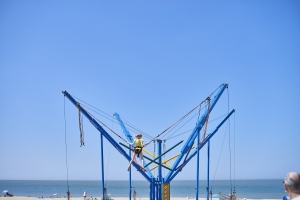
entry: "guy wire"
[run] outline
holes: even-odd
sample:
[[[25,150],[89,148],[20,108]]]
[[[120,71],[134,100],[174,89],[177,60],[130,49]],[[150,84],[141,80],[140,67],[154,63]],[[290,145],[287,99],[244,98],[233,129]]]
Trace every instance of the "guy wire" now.
[[[68,169],[67,154],[68,156],[67,151],[67,133],[66,128],[67,130],[66,126],[66,122],[65,107],[65,95],[64,98],[64,118],[65,132],[65,140],[66,154],[66,162],[67,176],[67,183],[68,191],[69,193],[69,189],[68,176]]]

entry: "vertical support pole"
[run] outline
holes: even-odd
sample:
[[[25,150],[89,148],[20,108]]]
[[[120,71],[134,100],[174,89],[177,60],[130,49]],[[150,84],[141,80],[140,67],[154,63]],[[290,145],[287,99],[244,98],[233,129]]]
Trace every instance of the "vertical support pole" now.
[[[101,169],[102,173],[102,200],[105,200],[104,189],[105,191],[104,180],[104,165],[103,150],[103,136],[102,132],[100,132],[100,136],[101,152],[101,165],[102,171]]]
[[[162,198],[162,156],[159,156],[162,154],[161,143],[162,145],[162,140],[157,140],[158,148],[158,153],[157,158],[159,155],[158,164],[159,162],[158,171],[158,175],[157,182],[158,186],[157,188],[158,192],[158,196],[157,200],[161,200]]]
[[[131,168],[130,166],[129,175],[129,200],[131,200],[132,192],[131,177]],[[129,145],[129,156],[131,160],[131,150]]]
[[[155,200],[155,179],[153,176],[152,181],[150,187],[150,200]]]
[[[151,178],[151,180],[149,190],[149,196],[150,198],[148,199],[153,200],[152,195],[152,188],[153,182]]]
[[[210,181],[209,177],[209,174],[210,170],[209,172],[210,168],[210,140],[208,140],[208,144],[207,155],[207,188],[206,186],[207,190],[207,200],[209,200],[209,179]]]
[[[156,191],[156,195],[154,196],[156,196],[156,200],[158,200],[159,195],[158,192],[159,192],[158,189],[158,182],[156,180],[155,187]]]
[[[197,175],[196,180],[196,200],[198,200],[199,184],[199,160],[200,148],[199,150],[200,144],[199,146],[200,142],[200,131],[198,131],[197,140],[197,164],[196,171],[197,169],[196,173],[196,177]]]

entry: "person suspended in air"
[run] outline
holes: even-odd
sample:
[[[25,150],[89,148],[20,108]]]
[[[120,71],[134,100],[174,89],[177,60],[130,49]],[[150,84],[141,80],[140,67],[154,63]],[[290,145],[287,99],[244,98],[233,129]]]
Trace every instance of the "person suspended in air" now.
[[[144,160],[142,150],[145,145],[143,144],[144,140],[142,138],[142,134],[139,134],[135,135],[135,138],[133,142],[131,143],[127,142],[127,144],[132,145],[134,146],[134,150],[133,154],[132,159],[130,162],[127,170],[129,171],[130,168],[132,163],[135,159],[136,154],[137,155],[140,156],[140,157],[142,161],[142,168],[144,168]]]

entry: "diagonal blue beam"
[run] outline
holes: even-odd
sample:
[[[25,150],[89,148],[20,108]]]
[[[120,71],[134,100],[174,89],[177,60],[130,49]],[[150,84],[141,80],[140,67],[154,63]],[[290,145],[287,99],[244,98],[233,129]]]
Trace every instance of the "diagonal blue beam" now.
[[[134,141],[133,138],[130,133],[125,126],[118,113],[115,113],[114,115],[117,120],[118,120],[119,124],[121,127],[125,136],[127,138],[127,142],[128,140],[131,144]],[[145,165],[144,169],[145,168],[147,172],[147,173],[150,178],[153,177],[153,176],[150,169]],[[145,160],[144,159],[144,164],[147,164]],[[139,159],[141,160],[140,156]]]
[[[206,111],[199,120],[196,125],[186,142],[182,149],[180,154],[176,161],[175,161],[172,169],[174,169],[168,173],[165,179],[167,183],[168,181],[172,177],[175,172],[175,170],[181,161],[185,154],[186,154],[193,144],[195,139],[196,139],[198,133],[202,128],[204,124],[206,121],[207,115],[209,114],[208,111]],[[229,84],[225,83],[221,85],[217,93],[214,97],[210,104],[210,108],[209,112],[211,112],[214,107],[222,94],[224,91],[228,86],[228,85]]]
[[[201,145],[198,145],[198,149],[197,147],[191,154],[187,160],[174,170],[175,171],[173,175],[173,176],[166,180],[167,183],[171,182],[174,177],[181,171],[181,167],[182,168],[197,154],[197,151],[200,151],[205,144],[212,138],[219,129],[227,120],[235,111],[235,109],[233,109],[220,123],[214,130],[212,133],[208,134],[208,135],[205,139]]]
[[[126,153],[120,145],[109,135],[95,119],[81,107],[79,103],[66,91],[62,91],[63,94],[78,108],[79,108],[82,113],[94,126],[98,131],[102,133],[105,138],[119,151],[121,155],[122,155],[129,161],[131,160],[130,156]],[[141,170],[139,171],[146,179],[146,180],[150,182],[151,184],[151,180],[148,175]],[[137,170],[140,169],[140,166],[139,166],[133,162],[132,164]]]
[[[128,142],[132,143],[134,140],[132,136],[125,126],[118,113],[114,113],[114,115],[122,129],[124,134],[127,139]]]

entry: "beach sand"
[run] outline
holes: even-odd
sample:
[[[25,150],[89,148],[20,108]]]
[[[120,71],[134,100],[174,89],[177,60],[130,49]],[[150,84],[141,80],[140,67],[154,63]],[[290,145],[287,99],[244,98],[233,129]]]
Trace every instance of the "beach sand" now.
[[[3,197],[0,197],[0,200],[39,200],[37,199],[44,200],[65,200],[68,198],[55,198],[57,197],[49,198],[43,198],[43,199],[35,197],[25,197],[21,196],[5,197],[1,196]],[[126,197],[113,197],[110,199],[115,200],[127,200],[130,198]],[[187,200],[187,197],[171,197],[171,200]],[[77,198],[71,198],[71,200],[84,200],[84,199],[79,197]],[[145,197],[143,198],[137,198],[137,200],[149,200],[149,198]],[[219,200],[219,198],[212,198],[212,200]],[[204,200],[207,198],[199,198],[199,200]],[[99,197],[95,197],[99,200],[101,200],[101,198]],[[189,198],[192,199],[196,199],[194,198]],[[86,199],[89,200],[89,198]],[[131,199],[133,200],[133,198]]]

